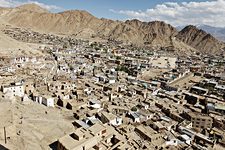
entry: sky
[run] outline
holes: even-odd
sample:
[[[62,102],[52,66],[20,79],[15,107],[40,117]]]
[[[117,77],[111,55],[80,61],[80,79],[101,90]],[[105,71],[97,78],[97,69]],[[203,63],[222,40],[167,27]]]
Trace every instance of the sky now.
[[[184,26],[189,24],[196,25],[208,25],[216,27],[225,27],[225,0],[0,0],[0,6],[5,7],[13,7],[27,3],[35,3],[55,13],[67,10],[75,10],[73,9],[85,10],[89,12],[95,16],[99,18],[105,18],[117,20],[137,19],[148,22],[157,20],[166,22],[175,26]]]

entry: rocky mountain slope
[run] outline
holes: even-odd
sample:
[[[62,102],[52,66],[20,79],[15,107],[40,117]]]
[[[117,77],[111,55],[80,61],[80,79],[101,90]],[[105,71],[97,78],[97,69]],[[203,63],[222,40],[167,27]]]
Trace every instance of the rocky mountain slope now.
[[[190,25],[189,25],[179,32],[176,36],[176,38],[189,45],[195,48],[200,50],[204,50],[204,52],[208,52],[208,53],[212,52],[214,53],[224,48],[224,43],[218,40],[211,35],[202,30],[197,28],[197,27]]]
[[[225,47],[224,43],[220,42],[216,39],[210,35],[207,35],[204,31],[188,27],[183,30],[179,32],[172,26],[163,22],[158,21],[150,22],[142,22],[138,20],[129,20],[124,22],[120,21],[116,21],[105,19],[101,19],[97,18],[86,11],[74,10],[57,13],[51,13],[44,9],[34,4],[28,4],[19,7],[13,8],[0,8],[0,18],[6,22],[16,27],[31,29],[39,32],[46,33],[50,33],[62,35],[73,35],[78,38],[86,38],[84,39],[95,38],[109,39],[113,40],[122,41],[126,43],[130,43],[142,46],[167,47],[171,47],[171,46],[175,49],[179,50],[178,45],[187,45],[187,47],[191,46],[191,47],[203,52],[208,52],[212,49],[216,52],[220,52],[223,47]]]
[[[208,33],[209,33],[220,40],[225,42],[225,27],[216,27],[205,25],[198,25],[197,28],[201,29],[207,32]]]

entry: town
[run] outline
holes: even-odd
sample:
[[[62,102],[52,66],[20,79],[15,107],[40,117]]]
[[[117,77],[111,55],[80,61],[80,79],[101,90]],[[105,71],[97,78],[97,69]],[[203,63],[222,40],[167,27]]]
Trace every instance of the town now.
[[[225,55],[213,55],[197,53],[190,55],[177,55],[170,48],[164,49],[151,50],[130,45],[124,45],[118,42],[91,42],[87,40],[73,40],[73,38],[62,38],[23,31],[17,30],[7,30],[3,32],[18,40],[44,44],[39,48],[43,55],[37,56],[29,56],[25,55],[17,56],[0,56],[0,83],[1,87],[0,98],[0,145],[6,149],[38,149],[73,150],[118,150],[151,149],[159,150],[168,149],[184,149],[189,150],[193,149],[206,150],[214,149],[219,150],[225,149]],[[20,36],[21,31],[25,37]]]

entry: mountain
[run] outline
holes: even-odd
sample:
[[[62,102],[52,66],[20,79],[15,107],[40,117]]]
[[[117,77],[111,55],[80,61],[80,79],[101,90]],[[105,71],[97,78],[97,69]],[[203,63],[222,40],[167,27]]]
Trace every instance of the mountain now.
[[[13,10],[3,16],[4,20],[18,27],[29,28],[39,31],[43,32],[47,32],[61,34],[73,34],[79,37],[87,38],[93,36],[95,37],[100,36],[103,38],[119,40],[137,44],[152,43],[159,44],[159,43],[163,44],[167,44],[169,41],[169,37],[176,32],[175,28],[163,22],[152,22],[148,23],[144,22],[141,22],[137,20],[130,20],[125,22],[115,21],[104,19],[99,19],[95,17],[89,13],[85,11],[75,10],[67,11],[59,13],[49,13],[33,11],[29,10],[29,14],[27,13],[27,9],[19,9],[17,10]]]
[[[86,38],[95,37],[100,37],[104,39],[112,39],[122,41],[139,45],[150,44],[170,45],[170,37],[177,32],[175,28],[170,25],[163,22],[156,21],[147,23],[148,22],[141,22],[137,20],[129,20],[125,22],[120,21],[116,21],[105,19],[100,19],[95,17],[89,13],[85,11],[76,10],[72,10],[58,13],[51,13],[44,11],[40,9],[35,9],[32,11],[33,9],[27,9],[27,6],[21,6],[20,8],[10,9],[2,15],[2,19],[11,24],[17,27],[28,28],[38,31],[46,33],[52,33],[65,35],[70,35],[72,34],[78,37]],[[36,11],[37,10],[41,10],[42,11]]]
[[[43,8],[38,5],[34,4],[24,4],[26,5],[22,5],[15,8],[18,9],[32,12],[43,13],[49,13],[49,11],[48,10]]]
[[[166,47],[171,47],[177,51],[182,50],[182,51],[189,50],[193,51],[194,48],[196,52],[197,51],[208,52],[212,49],[216,52],[220,52],[224,45],[224,43],[220,42],[216,39],[210,35],[208,35],[203,31],[193,27],[192,28],[188,27],[179,32],[176,28],[164,22],[160,21],[146,22],[142,22],[136,19],[132,20],[122,21],[116,21],[102,18],[100,19],[83,10],[71,10],[58,13],[52,13],[34,4],[29,4],[21,6],[14,8],[0,8],[0,20],[1,20],[15,27],[30,29],[42,33],[48,33],[62,35],[72,35],[78,38],[83,38],[87,39],[96,38],[100,38],[106,40],[113,40],[122,41],[126,43],[131,43],[139,46]]]
[[[212,34],[212,35],[220,40],[225,42],[225,27],[214,27],[206,25],[198,25],[197,28],[201,29],[207,32],[208,33]]]
[[[212,52],[215,53],[219,50],[220,50],[224,49],[225,45],[224,43],[218,40],[211,35],[204,31],[200,29],[199,29],[195,26],[189,25],[180,31],[176,36],[176,38],[185,43],[191,46],[204,52],[208,53]]]
[[[158,45],[167,46],[171,45],[171,37],[177,33],[176,29],[170,25],[163,22],[158,21],[150,22],[142,22],[138,20],[134,19],[135,20],[128,20],[123,23],[118,24],[109,34],[110,38],[122,40],[124,40],[124,39],[129,42],[142,45],[144,44],[147,45]]]
[[[215,27],[207,25],[196,25],[197,28],[205,31],[213,36],[218,39],[224,42],[225,42],[225,27]],[[186,27],[187,26],[178,26],[175,28],[179,31],[180,31]]]

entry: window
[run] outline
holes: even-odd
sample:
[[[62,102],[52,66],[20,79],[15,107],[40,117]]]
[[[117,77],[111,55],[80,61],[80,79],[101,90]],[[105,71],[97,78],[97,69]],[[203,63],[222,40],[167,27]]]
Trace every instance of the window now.
[[[102,131],[102,134],[106,133],[106,129]]]

